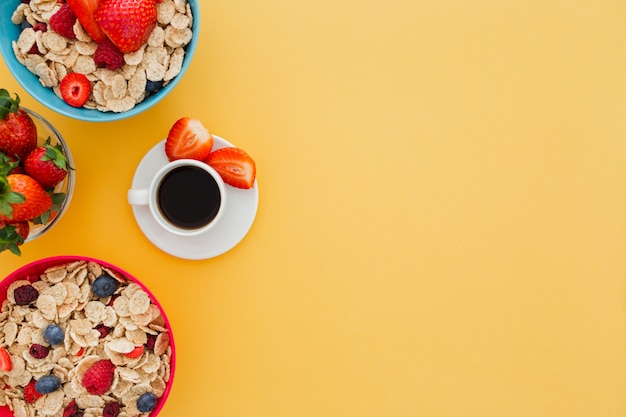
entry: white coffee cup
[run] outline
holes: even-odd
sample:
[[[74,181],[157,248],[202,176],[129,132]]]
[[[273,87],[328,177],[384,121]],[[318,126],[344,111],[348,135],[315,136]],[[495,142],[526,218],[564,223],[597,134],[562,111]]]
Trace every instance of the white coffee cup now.
[[[193,236],[203,233],[218,223],[223,215],[226,205],[226,195],[224,182],[219,174],[205,162],[188,159],[182,159],[170,162],[161,168],[152,179],[148,188],[128,190],[127,198],[130,204],[138,206],[147,205],[151,214],[159,225],[173,234],[184,236]]]

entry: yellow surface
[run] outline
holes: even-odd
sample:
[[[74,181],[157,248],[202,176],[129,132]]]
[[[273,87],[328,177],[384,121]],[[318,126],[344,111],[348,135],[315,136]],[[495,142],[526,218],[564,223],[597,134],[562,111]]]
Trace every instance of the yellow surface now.
[[[170,97],[146,113],[117,123],[97,124],[73,121],[43,108],[19,88],[2,63],[0,70],[1,85],[22,95],[23,103],[49,118],[67,138],[76,159],[77,189],[70,210],[53,231],[23,248],[22,258],[0,253],[0,272],[3,276],[31,260],[59,254],[79,254],[105,259],[135,274],[151,288],[170,314],[179,353],[175,387],[161,416],[266,417],[555,417],[626,416],[626,308],[626,2],[613,0],[525,1],[480,0],[300,1],[220,1],[202,2],[202,31],[195,62]],[[125,200],[135,168],[145,152],[165,136],[171,124],[182,115],[200,118],[214,133],[247,150],[257,160],[260,204],[256,222],[243,242],[221,257],[202,261],[183,261],[159,251],[142,235]]]

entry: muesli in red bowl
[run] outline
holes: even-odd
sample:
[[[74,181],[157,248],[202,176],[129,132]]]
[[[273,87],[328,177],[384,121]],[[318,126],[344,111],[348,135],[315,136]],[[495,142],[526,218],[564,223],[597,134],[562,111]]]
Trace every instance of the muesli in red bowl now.
[[[156,416],[163,407],[172,386],[175,366],[175,350],[170,325],[161,306],[149,290],[138,280],[126,272],[106,262],[82,256],[61,256],[39,260],[17,270],[0,282],[0,297],[2,304],[0,311],[0,417],[64,416],[69,417],[106,416]]]

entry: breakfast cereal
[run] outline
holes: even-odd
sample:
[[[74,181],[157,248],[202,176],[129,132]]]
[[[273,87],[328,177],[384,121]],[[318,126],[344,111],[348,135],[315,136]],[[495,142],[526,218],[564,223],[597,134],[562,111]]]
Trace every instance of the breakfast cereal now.
[[[152,393],[158,398],[163,395],[170,377],[171,348],[170,337],[160,310],[142,288],[114,271],[93,261],[80,261],[48,268],[35,281],[17,280],[8,287],[7,296],[0,310],[0,353],[6,353],[10,359],[10,370],[0,362],[0,405],[7,405],[16,417],[34,417],[70,415],[75,407],[84,416],[97,416],[110,415],[104,408],[116,406],[120,417],[148,415],[149,411],[138,411],[139,397],[145,393]],[[111,364],[110,380],[96,396],[86,375],[103,361]],[[38,383],[50,375],[60,383],[59,387],[43,394],[37,390]],[[109,294],[102,294],[96,279],[108,280],[115,283]],[[55,340],[47,331],[50,326],[60,327],[62,337]]]
[[[36,76],[44,87],[51,88],[58,97],[62,98],[60,87],[61,80],[69,73],[76,72],[86,75],[91,84],[91,92],[89,98],[83,107],[104,112],[122,112],[130,110],[147,97],[169,83],[179,75],[182,70],[186,49],[192,39],[193,16],[190,5],[184,0],[163,0],[156,5],[157,13],[157,23],[144,47],[134,52],[123,54],[123,66],[112,70],[98,66],[94,58],[98,46],[77,20],[73,27],[74,39],[69,39],[55,32],[50,25],[50,19],[62,5],[55,0],[32,0],[27,3],[21,2],[15,10],[11,19],[14,24],[23,26],[18,39],[11,44],[17,60]],[[110,72],[120,76],[113,85]],[[43,23],[45,29],[40,28]]]

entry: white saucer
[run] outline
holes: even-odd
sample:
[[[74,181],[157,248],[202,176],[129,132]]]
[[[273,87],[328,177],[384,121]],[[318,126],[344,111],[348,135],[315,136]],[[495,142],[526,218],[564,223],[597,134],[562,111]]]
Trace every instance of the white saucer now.
[[[156,222],[150,213],[148,206],[132,206],[133,212],[137,222],[144,235],[157,247],[168,254],[181,258],[194,260],[207,259],[223,254],[234,247],[245,237],[252,225],[255,218],[258,206],[258,185],[256,181],[252,189],[241,189],[226,185],[227,200],[228,204],[226,212],[220,222],[202,234],[192,237],[186,237],[175,235],[164,229]],[[161,167],[168,163],[163,140],[153,147],[142,159],[135,172],[131,188],[147,188],[152,178]],[[214,140],[213,150],[233,146],[227,141],[213,134]]]

